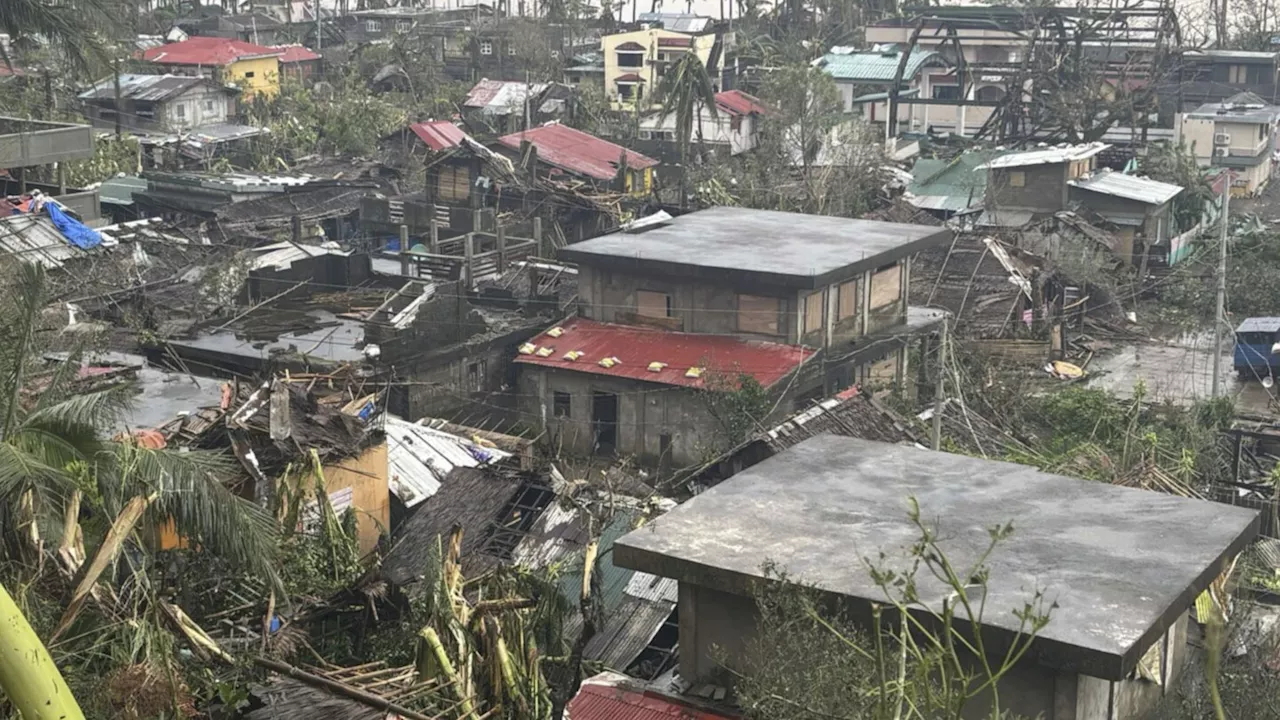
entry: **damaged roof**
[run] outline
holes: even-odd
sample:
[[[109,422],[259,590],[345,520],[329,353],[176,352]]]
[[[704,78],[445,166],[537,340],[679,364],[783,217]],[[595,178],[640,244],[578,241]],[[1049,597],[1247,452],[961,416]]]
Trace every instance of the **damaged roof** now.
[[[415,507],[436,493],[454,468],[474,468],[512,456],[497,448],[485,447],[467,438],[442,430],[432,428],[418,422],[411,422],[392,416],[386,416],[384,428],[388,443],[389,482],[392,490],[408,508]]]
[[[515,112],[522,113],[524,102],[536,99],[548,87],[548,83],[531,83],[525,82],[482,79],[470,91],[463,103],[464,108],[482,109],[485,113],[503,115]]]
[[[645,687],[633,679],[616,673],[606,672],[583,681],[579,692],[568,704],[567,715],[575,720],[734,720],[734,716],[726,715],[695,707],[683,700],[658,693]]]
[[[202,85],[215,88],[230,94],[239,93],[238,89],[216,83],[207,78],[166,74],[130,74],[119,75],[120,88],[119,95],[121,100],[130,100],[138,102],[160,102],[177,96],[195,87]],[[116,100],[115,80],[110,76],[78,95],[80,100]]]
[[[769,113],[768,108],[757,98],[740,90],[730,90],[717,93],[715,99],[718,110],[725,112],[732,116],[740,116],[754,114],[765,115]]]
[[[533,338],[529,343],[539,349],[548,348],[551,353],[543,357],[535,350],[517,355],[518,363],[575,372],[692,388],[706,388],[706,379],[716,373],[748,374],[765,387],[770,387],[803,364],[815,351],[801,346],[746,340],[732,336],[676,332],[654,328],[604,323],[575,316],[559,325],[559,337],[553,337],[554,328]],[[567,360],[566,353],[581,352],[577,360]],[[653,362],[663,364],[656,371],[649,368]],[[695,377],[690,377],[690,368],[700,368]]]
[[[409,129],[432,150],[437,152],[456,147],[464,143],[469,137],[462,129],[452,122],[444,120],[413,123]]]
[[[1069,162],[1091,158],[1112,146],[1101,141],[1075,145],[1062,145],[1055,147],[1003,154],[975,168],[980,170],[1010,168]]]
[[[537,150],[539,160],[566,171],[605,181],[612,180],[617,176],[620,161],[624,156],[629,169],[642,169],[656,166],[658,161],[603,139],[556,122],[552,122],[541,126],[501,137],[497,141],[510,150],[520,151],[523,141],[531,143]]]
[[[1088,175],[1069,181],[1069,185],[1088,191],[1131,200],[1150,205],[1161,205],[1169,201],[1184,190],[1182,186],[1118,172],[1110,169],[1102,169]]]

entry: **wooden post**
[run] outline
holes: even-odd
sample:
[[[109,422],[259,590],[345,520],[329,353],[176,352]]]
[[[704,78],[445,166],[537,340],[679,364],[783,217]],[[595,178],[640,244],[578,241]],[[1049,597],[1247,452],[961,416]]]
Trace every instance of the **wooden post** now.
[[[290,219],[291,225],[291,239],[296,244],[300,242],[302,238],[302,224],[301,217],[297,215],[293,215]]]
[[[473,212],[473,223],[472,232],[480,232],[482,228],[483,217],[481,209],[475,209]]]
[[[439,254],[439,229],[438,220],[433,216],[429,222],[429,233],[428,248],[430,253],[435,254]]]
[[[497,257],[497,269],[499,274],[504,273],[507,267],[506,230],[504,226],[498,225],[495,229]]]
[[[59,188],[59,195],[65,195],[67,191],[67,179],[66,166],[65,162],[59,162],[57,165],[57,169]]]
[[[399,229],[400,255],[401,265],[401,275],[406,276],[417,276],[418,274],[413,267],[411,255],[409,252],[409,230],[407,224],[400,224]]]
[[[542,219],[536,216],[533,220],[533,238],[535,241],[536,253],[538,257],[550,257],[550,255],[544,255],[544,250],[542,242]]]

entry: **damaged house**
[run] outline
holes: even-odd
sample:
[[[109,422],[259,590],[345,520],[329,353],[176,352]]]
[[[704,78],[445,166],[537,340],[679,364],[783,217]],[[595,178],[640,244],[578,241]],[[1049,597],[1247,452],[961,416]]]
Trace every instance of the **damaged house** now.
[[[907,306],[911,255],[950,242],[951,231],[934,227],[733,208],[712,208],[569,246],[559,254],[577,263],[581,313],[532,338],[517,357],[522,416],[534,420],[557,443],[581,453],[620,451],[652,462],[683,465],[700,460],[720,443],[723,429],[707,403],[708,393],[733,392],[747,376],[770,394],[785,413],[796,403],[851,385],[901,382],[906,377],[909,343],[934,333],[945,314]]]

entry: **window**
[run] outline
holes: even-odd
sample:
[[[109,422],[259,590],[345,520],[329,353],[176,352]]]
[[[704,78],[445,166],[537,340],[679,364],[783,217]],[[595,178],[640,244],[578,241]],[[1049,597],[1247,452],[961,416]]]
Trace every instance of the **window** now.
[[[1232,65],[1228,67],[1228,84],[1243,84],[1247,83],[1247,67],[1243,65]]]
[[[666,53],[660,52],[657,55],[657,62],[661,63],[666,61]]]
[[[381,21],[376,19],[366,19],[365,24],[365,28],[366,32],[373,33],[381,32]]]
[[[858,282],[854,279],[841,284],[838,288],[838,298],[836,319],[839,321],[854,316],[857,310],[857,302],[859,290]]]
[[[491,40],[481,40],[479,43],[479,52],[483,55],[493,55],[493,45]]]
[[[823,303],[825,295],[822,289],[809,294],[805,299],[804,312],[804,332],[807,334],[821,330],[823,326]]]
[[[571,396],[568,392],[553,391],[553,416],[559,418],[571,418]]]
[[[780,299],[774,298],[739,294],[738,299],[737,322],[739,332],[779,335],[779,329]]]
[[[186,108],[185,104],[179,104],[175,106],[175,113],[176,117],[180,120],[184,120],[186,115]]]
[[[898,265],[893,264],[880,267],[872,276],[870,287],[869,309],[875,309],[894,304],[900,300],[901,284],[901,270]]]
[[[214,111],[215,107],[214,106],[214,100],[210,99],[206,99],[204,105],[205,111],[210,112]]]
[[[636,96],[636,85],[633,83],[618,83],[617,86],[618,97],[624,100],[628,100]]]
[[[482,392],[484,389],[484,384],[487,368],[484,359],[468,364],[467,373],[467,385],[469,391],[476,392]]]
[[[402,32],[406,32],[410,30],[412,23],[408,20],[397,20],[395,26],[397,31]]]
[[[618,66],[623,67],[634,68],[643,66],[644,56],[643,52],[617,52],[617,62]]]
[[[1020,188],[1025,187],[1025,171],[1016,170],[1014,171],[1010,171],[1008,175],[1010,187]]]
[[[960,100],[959,89],[958,85],[935,85],[932,89],[932,95],[933,99],[946,100]]]
[[[664,293],[642,290],[637,290],[636,295],[636,314],[641,317],[660,318],[667,318],[672,316],[672,304],[670,295]]]
[[[507,54],[510,56],[515,56],[517,53],[516,47],[514,43],[508,43],[507,50]]]
[[[246,79],[250,78],[254,78],[256,74],[254,71],[248,71],[243,74]]]

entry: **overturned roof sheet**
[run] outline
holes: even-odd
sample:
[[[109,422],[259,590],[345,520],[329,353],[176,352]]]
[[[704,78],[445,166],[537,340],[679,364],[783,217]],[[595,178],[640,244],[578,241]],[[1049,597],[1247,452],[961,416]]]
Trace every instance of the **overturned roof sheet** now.
[[[1014,152],[997,157],[978,167],[977,170],[1009,168],[1069,162],[1091,158],[1111,146],[1100,141],[1076,145],[1066,145],[1020,152]]]
[[[543,332],[529,342],[550,352],[546,357],[535,352],[517,356],[517,362],[560,370],[613,377],[666,385],[694,388],[706,388],[706,378],[718,372],[731,374],[746,373],[765,387],[769,387],[803,364],[815,351],[799,346],[746,340],[730,336],[675,332],[660,329],[611,324],[575,317],[560,325],[557,338]],[[576,360],[569,360],[566,353],[582,353]],[[655,370],[649,369],[654,362],[662,365]]]
[[[10,255],[29,263],[37,264],[47,268],[61,267],[63,262],[93,251],[81,250],[70,243],[54,224],[51,218],[43,212],[39,214],[21,213],[0,218],[0,255]],[[113,238],[103,237],[101,247],[118,244]]]
[[[387,416],[384,427],[388,443],[388,476],[391,489],[407,507],[414,507],[436,493],[440,486],[454,469],[459,467],[474,468],[511,456],[507,452],[478,444],[471,439],[392,416]]]
[[[1089,191],[1136,201],[1151,205],[1160,205],[1167,202],[1183,191],[1182,186],[1118,172],[1108,169],[1104,169],[1068,182],[1071,186]]]

